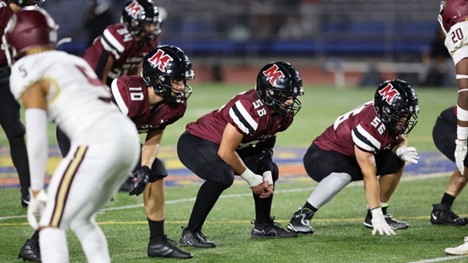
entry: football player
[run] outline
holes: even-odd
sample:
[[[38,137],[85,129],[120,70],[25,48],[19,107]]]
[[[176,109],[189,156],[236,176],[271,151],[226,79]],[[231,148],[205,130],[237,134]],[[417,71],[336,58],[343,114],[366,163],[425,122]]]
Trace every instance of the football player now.
[[[148,52],[158,46],[159,42],[158,37],[161,32],[161,21],[158,9],[154,4],[152,0],[131,0],[123,7],[120,23],[109,25],[104,31],[100,37],[96,38],[92,45],[85,50],[83,57],[91,66],[95,71],[100,79],[109,86],[115,78],[124,75],[134,75],[139,73],[143,58]],[[57,139],[61,152],[63,156],[68,153],[70,146],[69,140],[60,129],[57,129]]]
[[[69,262],[69,257],[65,230],[71,229],[76,235],[80,242],[88,262],[111,262],[106,238],[95,221],[96,213],[115,193],[138,161],[139,149],[138,145],[139,137],[134,125],[129,119],[121,114],[111,102],[112,97],[107,88],[98,78],[88,63],[81,58],[56,50],[58,26],[46,11],[37,7],[27,7],[18,11],[10,20],[5,29],[4,46],[7,56],[15,60],[10,78],[11,91],[15,98],[20,101],[25,109],[26,129],[28,134],[27,143],[31,176],[30,199],[27,216],[29,224],[39,232],[40,248],[42,262]],[[53,174],[46,194],[43,188],[48,153],[47,121],[48,119],[61,127],[72,142],[70,152],[61,162]],[[40,213],[40,222],[36,220],[35,213]]]
[[[241,176],[248,184],[252,190],[255,206],[255,225],[250,233],[253,238],[282,238],[297,237],[296,233],[287,231],[275,224],[270,216],[274,190],[274,183],[278,178],[278,167],[272,160],[273,149],[276,139],[276,133],[286,130],[292,123],[294,116],[299,110],[301,106],[298,96],[303,95],[302,80],[299,73],[291,64],[284,62],[275,62],[264,65],[258,74],[256,88],[240,93],[219,109],[211,112],[201,117],[196,121],[188,124],[186,130],[179,139],[177,147],[178,156],[185,166],[205,181],[200,188],[187,226],[183,230],[180,240],[181,246],[191,246],[201,248],[213,248],[217,246],[202,233],[202,227],[209,213],[224,190],[230,187],[233,183],[235,175]]]
[[[10,70],[4,50],[0,48],[0,123],[5,133],[9,143],[11,158],[18,174],[20,183],[21,199],[21,206],[27,207],[29,200],[30,177],[27,151],[25,141],[25,128],[20,119],[20,106],[11,93],[9,83]],[[0,33],[3,35],[5,27],[11,16],[15,13],[22,7],[33,5],[41,5],[45,0],[0,0]]]
[[[463,226],[468,223],[466,218],[461,218],[451,210],[451,208],[456,198],[464,188],[468,181],[468,177],[464,176],[460,173],[459,169],[455,169],[450,179],[446,189],[439,204],[434,204],[430,220],[432,224],[438,224],[459,226]],[[457,117],[456,113],[457,109],[456,106],[451,106],[440,113],[433,128],[432,138],[437,148],[451,161],[456,162],[453,153],[456,146],[455,142],[457,134]]]
[[[168,174],[162,161],[156,157],[158,152],[165,128],[179,119],[184,115],[187,107],[186,102],[193,89],[186,82],[194,78],[194,74],[190,60],[180,48],[173,46],[161,46],[149,52],[143,59],[142,76],[121,76],[113,81],[111,87],[113,97],[120,110],[132,120],[140,133],[146,133],[146,138],[141,150],[140,165],[134,170],[132,178],[134,182],[129,194],[136,195],[143,193],[144,206],[150,231],[150,239],[147,250],[148,257],[189,258],[193,257],[190,253],[180,250],[175,243],[167,238],[164,231],[164,205],[165,201],[164,188],[164,179]]]
[[[458,88],[457,111],[457,128],[455,142],[454,156],[456,165],[462,176],[465,176],[465,166],[464,161],[468,150],[467,146],[468,132],[468,45],[468,0],[442,0],[438,20],[443,31],[446,35],[445,41],[445,45],[448,51],[454,60]],[[446,252],[450,254],[468,254],[468,243],[455,248],[447,248]],[[468,241],[467,237],[464,241]]]
[[[309,223],[315,213],[347,185],[352,181],[364,180],[365,193],[369,210],[364,222],[365,227],[373,228],[372,234],[395,235],[394,229],[408,228],[407,223],[396,220],[387,213],[387,204],[403,173],[405,162],[418,163],[419,155],[414,147],[408,147],[405,135],[409,133],[417,123],[418,101],[415,91],[407,82],[398,79],[384,82],[376,90],[374,100],[366,103],[338,117],[335,122],[313,141],[304,156],[304,164],[306,171],[311,178],[319,183],[302,207],[294,213],[288,225],[288,229],[295,232],[310,234],[314,232]]]

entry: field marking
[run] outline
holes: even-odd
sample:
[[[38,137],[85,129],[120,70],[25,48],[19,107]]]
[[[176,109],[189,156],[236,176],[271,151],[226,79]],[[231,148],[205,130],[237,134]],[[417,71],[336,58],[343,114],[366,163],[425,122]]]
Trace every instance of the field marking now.
[[[460,259],[467,258],[468,256],[447,256],[445,257],[441,257],[410,262],[411,263],[428,263],[443,262]],[[431,178],[448,177],[449,173],[435,173],[435,174],[407,177],[402,178],[401,181],[412,181]],[[99,213],[103,213],[113,211],[125,210],[129,209],[142,208],[144,204],[139,204],[135,205],[131,205],[116,207],[105,208],[100,210]],[[112,221],[98,222],[99,225],[140,224],[147,224],[147,221],[120,222]],[[276,191],[276,193],[291,193],[298,192],[311,191],[316,187],[305,187],[303,188],[297,188],[281,190]],[[354,219],[348,218],[346,219],[316,219],[315,222],[325,222],[354,221],[361,221],[363,218],[356,218]],[[165,204],[176,204],[186,202],[195,202],[195,197],[190,198],[185,198],[173,200],[167,200]],[[231,194],[221,195],[220,198],[234,198],[251,197],[251,193],[235,194]],[[28,226],[27,222],[23,223],[0,223],[0,226]],[[0,217],[0,221],[11,219],[26,218],[26,215],[21,215],[19,216],[6,216]],[[362,187],[363,181],[351,182],[347,187]],[[231,221],[224,221],[222,222],[233,224],[244,224],[250,221],[229,220]],[[165,223],[176,224],[186,223],[186,221],[173,221]],[[413,217],[410,219],[427,219],[426,215],[418,217]],[[276,221],[281,223],[289,221],[285,220],[278,220]],[[206,223],[210,223],[208,220]]]
[[[400,181],[410,181],[442,177],[450,175],[446,173],[436,173],[432,174],[419,176],[403,177]],[[143,203],[140,204],[106,208],[100,210],[99,213],[104,213],[110,211],[117,211],[131,209],[139,208],[143,207]],[[297,188],[274,191],[278,194],[287,193],[302,192],[307,191],[311,192],[315,187],[306,187],[302,188]],[[221,195],[219,199],[232,198],[250,197],[252,193],[248,193],[238,194],[229,194]],[[190,198],[185,198],[173,200],[167,200],[165,204],[175,204],[187,202],[195,202],[195,197]],[[0,216],[0,221],[12,219],[26,218],[26,215],[14,215],[10,216]],[[362,187],[363,181],[356,181],[350,183],[347,187]],[[333,219],[326,219],[329,221],[333,221]],[[0,224],[1,227],[4,224]]]
[[[443,262],[460,259],[467,258],[468,256],[445,256],[447,257],[442,257],[430,259],[425,259],[425,260],[409,262],[410,263],[430,263],[439,262]]]

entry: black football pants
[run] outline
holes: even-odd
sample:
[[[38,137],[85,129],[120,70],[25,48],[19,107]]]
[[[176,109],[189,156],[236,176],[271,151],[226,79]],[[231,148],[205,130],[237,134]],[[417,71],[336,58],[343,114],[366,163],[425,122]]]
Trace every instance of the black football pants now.
[[[27,197],[30,184],[30,178],[28,156],[25,141],[25,128],[20,119],[20,105],[15,99],[10,90],[9,80],[10,72],[10,68],[7,66],[0,66],[0,123],[5,133],[9,143],[11,157],[18,174],[23,197]]]

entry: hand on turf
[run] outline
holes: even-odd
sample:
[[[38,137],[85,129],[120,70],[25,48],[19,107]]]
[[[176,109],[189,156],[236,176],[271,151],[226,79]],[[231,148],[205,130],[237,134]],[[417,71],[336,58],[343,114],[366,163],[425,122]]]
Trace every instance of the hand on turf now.
[[[29,188],[30,197],[30,201],[28,207],[27,214],[27,218],[28,222],[32,228],[36,230],[38,227],[38,222],[36,216],[37,215],[41,216],[45,208],[45,207],[47,200],[47,195],[43,189],[38,192],[34,192],[30,189]]]
[[[403,161],[417,164],[420,157],[415,147],[399,147],[396,151],[396,155]]]
[[[129,193],[129,195],[135,195],[137,196],[141,194],[144,190],[151,174],[151,169],[147,166],[142,166],[142,167],[134,172],[133,175],[134,184],[132,188]]]
[[[467,154],[468,149],[467,146],[467,140],[461,140],[457,139],[455,140],[456,146],[454,154],[455,159],[457,168],[458,168],[462,175],[464,175],[464,170],[465,168],[464,161]]]
[[[374,235],[377,233],[380,235],[395,235],[395,233],[393,229],[387,224],[383,215],[382,209],[379,207],[380,208],[375,208],[371,210],[372,216],[372,224],[373,228],[372,235]]]

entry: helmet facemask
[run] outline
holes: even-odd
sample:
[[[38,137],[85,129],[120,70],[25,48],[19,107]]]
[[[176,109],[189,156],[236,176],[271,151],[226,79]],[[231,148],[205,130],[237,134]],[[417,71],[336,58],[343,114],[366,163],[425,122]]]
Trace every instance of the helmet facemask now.
[[[304,94],[302,87],[296,88],[295,86],[293,93],[288,93],[280,91],[276,91],[273,89],[266,90],[265,99],[264,103],[268,106],[273,109],[273,111],[279,114],[284,114],[288,115],[292,114],[294,117],[298,113],[302,106],[302,102],[297,97]],[[287,101],[292,99],[293,101],[290,105],[286,104]]]
[[[188,85],[186,80],[190,80],[193,79],[193,72],[194,71],[190,70],[191,74],[187,72],[188,77],[172,77],[169,75],[163,75],[159,76],[157,80],[153,81],[153,85],[151,85],[156,93],[164,98],[167,102],[172,103],[184,103],[190,96],[192,92],[192,86]],[[172,83],[175,81],[182,81],[184,85],[184,89],[181,91],[177,91],[172,88]]]
[[[417,113],[419,112],[419,108],[416,104],[416,106],[410,106],[407,110],[406,108],[400,109],[383,106],[380,115],[381,120],[385,123],[391,134],[396,135],[402,135],[402,134],[406,135],[410,133],[410,132],[418,122],[418,117]]]

